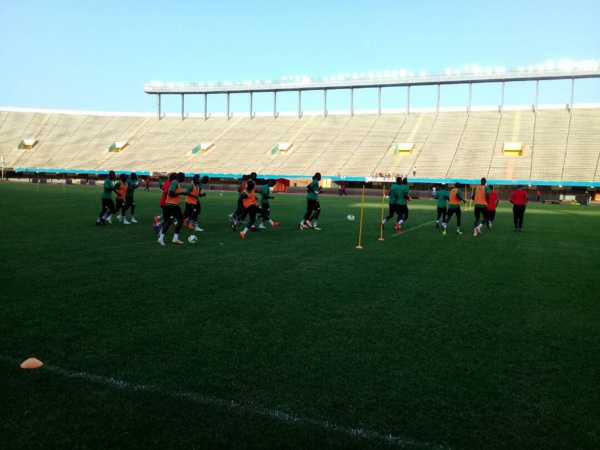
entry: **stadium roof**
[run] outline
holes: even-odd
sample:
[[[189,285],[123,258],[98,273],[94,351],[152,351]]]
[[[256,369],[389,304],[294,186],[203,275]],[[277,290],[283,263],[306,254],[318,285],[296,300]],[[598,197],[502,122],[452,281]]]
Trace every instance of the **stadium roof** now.
[[[436,85],[509,82],[593,78],[600,78],[600,62],[590,62],[585,65],[567,68],[547,69],[540,69],[533,67],[506,70],[502,68],[489,69],[478,73],[460,73],[424,74],[399,76],[363,77],[356,74],[352,76],[343,76],[319,79],[313,79],[306,77],[298,77],[287,80],[268,81],[248,81],[237,83],[230,82],[214,83],[174,83],[152,82],[145,85],[144,91],[149,94],[209,94],[297,91],[349,89]]]

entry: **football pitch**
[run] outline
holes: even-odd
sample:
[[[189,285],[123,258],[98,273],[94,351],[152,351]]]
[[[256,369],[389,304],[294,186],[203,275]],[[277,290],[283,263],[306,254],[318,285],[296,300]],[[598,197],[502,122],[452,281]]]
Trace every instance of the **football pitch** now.
[[[0,373],[0,446],[4,449],[45,448],[234,448],[591,449],[600,448],[600,295],[597,288],[600,271],[599,207],[529,204],[522,233],[513,232],[511,205],[501,203],[493,228],[473,238],[473,211],[463,211],[463,235],[455,235],[455,217],[445,237],[435,227],[435,201],[411,201],[409,219],[400,235],[387,225],[383,242],[378,241],[382,198],[366,199],[361,250],[357,250],[361,198],[322,195],[321,231],[297,229],[305,208],[305,195],[277,194],[271,203],[272,217],[282,225],[248,234],[245,240],[231,231],[226,215],[236,208],[236,194],[212,191],[203,199],[197,245],[188,244],[189,229],[180,234],[186,245],[171,245],[172,227],[165,247],[158,246],[150,224],[158,209],[158,189],[136,192],[137,224],[96,226],[101,189],[92,187],[2,183],[0,187],[1,230]],[[18,365],[27,357],[35,357],[46,363],[40,370],[24,371]],[[345,219],[349,212],[357,217],[353,223]]]

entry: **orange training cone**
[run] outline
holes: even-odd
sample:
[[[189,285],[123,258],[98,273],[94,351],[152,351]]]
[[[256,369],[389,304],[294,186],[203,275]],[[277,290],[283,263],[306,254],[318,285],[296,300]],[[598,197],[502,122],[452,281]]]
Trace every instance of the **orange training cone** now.
[[[37,369],[43,366],[43,363],[39,360],[35,358],[30,358],[26,360],[19,366],[23,369]]]

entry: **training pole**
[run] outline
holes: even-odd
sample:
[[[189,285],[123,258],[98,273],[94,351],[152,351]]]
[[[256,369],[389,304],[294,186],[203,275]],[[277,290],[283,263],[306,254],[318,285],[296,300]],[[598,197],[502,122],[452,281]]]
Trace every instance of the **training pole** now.
[[[355,249],[364,249],[361,245],[362,232],[363,220],[364,204],[365,192],[365,188],[364,184],[362,190],[361,209],[360,220],[359,233],[359,237],[358,244]]]
[[[383,225],[382,227],[384,217],[385,199],[385,182],[382,186],[382,204],[381,215],[380,234],[379,241],[384,241],[383,234]]]

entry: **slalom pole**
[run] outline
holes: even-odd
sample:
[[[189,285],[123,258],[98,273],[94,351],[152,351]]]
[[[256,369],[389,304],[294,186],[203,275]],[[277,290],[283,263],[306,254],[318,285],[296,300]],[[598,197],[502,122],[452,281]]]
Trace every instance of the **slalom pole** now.
[[[363,185],[362,193],[361,206],[360,222],[359,231],[359,237],[358,244],[355,249],[364,249],[361,245],[362,232],[363,220],[364,204],[365,190],[365,186]]]
[[[383,221],[384,216],[385,200],[385,183],[383,183],[382,186],[382,200],[381,219],[381,224]],[[383,234],[383,227],[384,226],[380,225],[380,236],[378,240],[380,241],[384,241]]]

